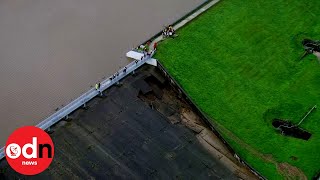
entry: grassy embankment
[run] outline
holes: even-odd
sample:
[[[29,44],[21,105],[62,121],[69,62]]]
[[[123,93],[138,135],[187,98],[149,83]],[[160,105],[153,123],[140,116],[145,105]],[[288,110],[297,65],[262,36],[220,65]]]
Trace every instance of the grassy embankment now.
[[[271,123],[274,118],[289,119],[297,123],[309,109],[316,104],[320,107],[320,65],[315,56],[311,55],[302,61],[298,60],[303,51],[300,41],[305,37],[320,39],[320,0],[314,0],[305,1],[297,0],[253,1],[249,0],[223,0],[199,17],[178,31],[179,37],[162,42],[158,48],[156,56],[163,64],[203,112],[207,114],[221,133],[242,158],[269,179],[279,179],[291,176],[300,176],[306,175],[309,179],[320,170],[320,113],[317,109],[304,122],[301,127],[312,133],[312,138],[308,141],[283,136],[276,132]]]

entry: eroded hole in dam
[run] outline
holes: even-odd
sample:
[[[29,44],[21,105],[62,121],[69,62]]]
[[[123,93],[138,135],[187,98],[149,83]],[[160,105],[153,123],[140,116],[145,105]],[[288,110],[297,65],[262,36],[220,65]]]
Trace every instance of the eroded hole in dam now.
[[[292,123],[288,121],[279,119],[274,119],[272,123],[273,127],[274,127],[279,130],[282,135],[289,136],[296,138],[302,139],[305,140],[309,140],[312,134],[296,126]]]
[[[247,167],[238,163],[233,154],[205,123],[202,118],[184,98],[180,98],[176,90],[165,77],[160,70],[155,67],[147,65],[138,70],[135,74],[127,77],[121,81],[122,86],[113,86],[104,92],[105,98],[95,98],[88,103],[89,110],[79,109],[72,114],[72,120],[68,122],[61,121],[51,129],[55,132],[49,135],[54,139],[56,148],[55,159],[48,170],[40,174],[35,178],[44,179],[51,177],[55,179],[67,179],[71,177],[81,177],[86,180],[95,177],[107,177],[113,179],[166,179],[170,177],[177,177],[183,179],[196,179],[201,176],[201,179],[258,179]],[[23,179],[23,176],[15,172],[9,165],[5,159],[0,164],[0,170],[7,168],[6,173],[0,173],[0,179]],[[227,165],[220,159],[227,160]]]

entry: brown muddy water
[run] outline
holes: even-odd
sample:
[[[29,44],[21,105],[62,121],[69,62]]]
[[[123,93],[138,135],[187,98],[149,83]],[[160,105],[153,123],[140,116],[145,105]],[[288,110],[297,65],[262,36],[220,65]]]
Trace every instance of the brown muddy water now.
[[[1,116],[0,123],[0,148],[4,145],[9,134],[18,127],[26,125],[35,125],[54,112],[56,108],[60,108],[86,91],[97,82],[117,71],[121,67],[128,63],[124,53],[161,30],[164,25],[171,23],[201,4],[204,0],[95,0],[31,0],[27,1],[7,0],[0,0],[0,112]]]

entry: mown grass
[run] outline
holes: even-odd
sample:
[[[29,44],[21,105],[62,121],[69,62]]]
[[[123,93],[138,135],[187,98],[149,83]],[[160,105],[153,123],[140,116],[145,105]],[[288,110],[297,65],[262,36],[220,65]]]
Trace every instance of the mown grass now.
[[[174,39],[170,39],[160,43],[156,56],[189,95],[199,108],[212,119],[213,124],[218,123],[222,128],[218,128],[222,134],[243,159],[269,179],[280,179],[286,177],[277,170],[277,164],[265,160],[248,149],[252,149],[280,163],[286,162],[293,166],[298,167],[309,178],[313,177],[320,169],[320,112],[316,109],[301,126],[312,134],[311,140],[306,141],[283,136],[276,132],[271,123],[273,118],[289,119],[297,123],[309,109],[316,104],[320,107],[320,65],[315,56],[311,55],[301,61],[298,60],[303,51],[300,41],[305,37],[320,39],[320,0],[303,1],[299,0],[275,0],[271,1],[257,0],[222,0],[202,15],[178,31],[179,37]],[[242,143],[228,135],[224,130],[232,132],[234,136],[239,138]]]

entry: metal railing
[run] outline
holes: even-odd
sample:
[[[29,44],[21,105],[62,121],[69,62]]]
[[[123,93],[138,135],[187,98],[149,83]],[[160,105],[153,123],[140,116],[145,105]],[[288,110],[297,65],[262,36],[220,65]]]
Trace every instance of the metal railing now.
[[[143,59],[145,60],[134,61],[130,63],[126,66],[127,68],[125,73],[123,72],[124,68],[118,71],[119,75],[114,78],[115,79],[109,80],[112,76],[102,81],[100,88],[100,93],[94,87],[76,99],[47,118],[36,126],[40,128],[46,130],[54,124],[61,120],[62,118],[66,117],[71,113],[80,107],[85,106],[87,102],[114,84],[119,82],[123,78],[144,64],[150,58]],[[184,25],[191,20],[212,6],[220,0],[207,0],[192,11],[187,14],[174,23],[174,28],[177,29]],[[0,149],[0,160],[5,156],[4,147]],[[157,39],[157,36],[162,37],[161,32],[160,32],[150,39]],[[151,40],[147,40],[144,44]],[[181,21],[186,20],[186,23]],[[181,25],[177,24],[181,23]]]
[[[59,121],[64,118],[65,118],[74,111],[81,107],[86,107],[86,103],[110,87],[118,82],[129,74],[133,72],[141,66],[146,63],[146,61],[150,60],[152,58],[146,58],[142,60],[136,60],[128,64],[128,65],[121,69],[115,74],[109,77],[101,82],[99,90],[92,88],[73,101],[56,112],[47,118],[45,119],[37,125],[36,126],[44,130],[46,130]],[[5,157],[4,147],[3,146],[0,150],[0,160]]]
[[[4,148],[3,146],[0,150],[0,161],[5,155]]]

